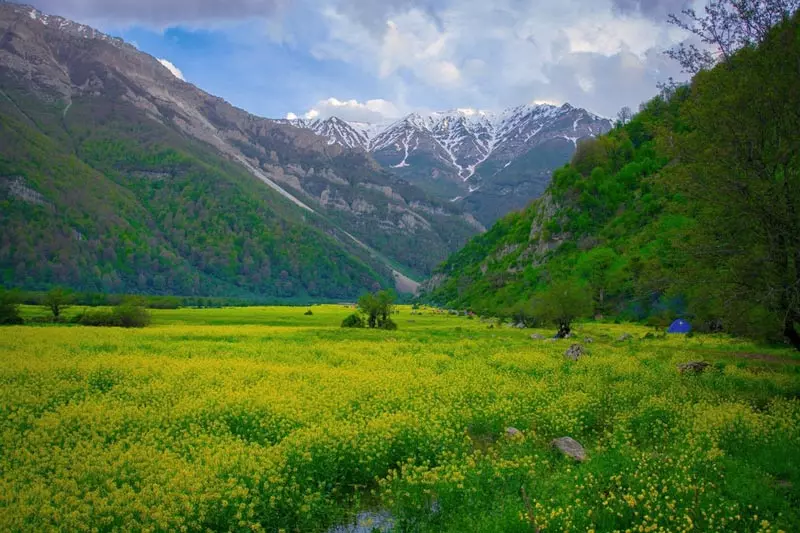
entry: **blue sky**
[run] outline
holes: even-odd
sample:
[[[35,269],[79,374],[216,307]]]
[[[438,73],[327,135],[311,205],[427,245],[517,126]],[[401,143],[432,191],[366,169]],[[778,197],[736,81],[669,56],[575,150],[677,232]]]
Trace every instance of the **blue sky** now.
[[[634,107],[656,93],[656,83],[680,75],[679,68],[663,55],[662,51],[687,37],[665,21],[668,15],[692,4],[687,0],[224,0],[32,0],[36,8],[83,22],[124,38],[143,51],[176,65],[186,80],[253,113],[268,117],[337,115],[350,120],[378,121],[400,116],[408,112],[468,107],[495,110],[535,101],[568,102],[611,117],[624,105]]]

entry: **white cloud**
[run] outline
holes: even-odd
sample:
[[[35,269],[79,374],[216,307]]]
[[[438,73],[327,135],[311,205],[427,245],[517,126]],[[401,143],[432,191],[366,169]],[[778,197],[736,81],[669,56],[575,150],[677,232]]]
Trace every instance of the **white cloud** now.
[[[643,0],[544,0],[536,2],[521,2],[517,0],[447,0],[435,6],[422,0],[393,1],[382,11],[371,8],[368,16],[358,0],[338,0],[321,10],[327,33],[311,45],[312,53],[319,59],[344,61],[373,76],[389,89],[402,84],[407,90],[404,96],[413,108],[469,106],[496,109],[534,100],[567,101],[602,114],[613,115],[623,105],[634,106],[656,94],[656,83],[680,72],[660,57],[660,52],[685,37],[682,33],[667,25],[662,14],[687,4],[681,0],[658,0],[658,9]],[[386,95],[398,102],[396,93]]]
[[[297,120],[298,118],[298,117],[295,113],[289,112],[287,114],[285,118],[288,120]]]
[[[166,68],[177,78],[183,81],[186,81],[184,76],[181,70],[176,67],[173,63],[165,59],[158,59],[159,62]]]
[[[307,119],[336,117],[349,121],[375,123],[399,117],[403,112],[392,102],[381,99],[373,99],[362,102],[352,99],[345,101],[332,97],[318,102],[302,116]],[[296,113],[288,113],[287,118],[293,117],[297,117]]]

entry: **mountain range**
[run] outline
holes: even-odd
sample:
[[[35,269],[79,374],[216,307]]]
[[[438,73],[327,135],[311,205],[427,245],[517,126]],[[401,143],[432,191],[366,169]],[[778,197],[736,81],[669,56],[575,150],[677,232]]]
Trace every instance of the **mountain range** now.
[[[508,212],[522,207],[543,193],[553,170],[569,160],[579,141],[606,133],[612,126],[611,121],[570,105],[532,104],[514,107],[498,113],[467,109],[462,109],[424,114],[413,113],[397,121],[375,124],[349,122],[339,118],[286,120],[285,123],[308,129],[328,139],[329,143],[367,151],[384,167],[437,197],[462,205],[482,223],[489,225]]]
[[[608,121],[569,106],[525,106],[500,114],[461,111],[412,116],[385,126],[347,123],[334,118],[316,122],[291,122],[257,117],[176,77],[160,61],[129,44],[87,26],[19,4],[1,2],[0,13],[0,279],[4,285],[43,290],[57,283],[86,291],[324,298],[350,298],[367,289],[390,286],[409,292],[438,265],[494,219],[537,196],[548,182],[550,170],[567,162],[580,138],[594,135],[609,127]]]

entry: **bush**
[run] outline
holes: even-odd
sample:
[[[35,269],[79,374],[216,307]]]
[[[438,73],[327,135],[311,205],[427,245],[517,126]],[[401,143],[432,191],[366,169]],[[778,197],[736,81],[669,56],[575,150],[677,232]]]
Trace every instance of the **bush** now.
[[[17,298],[12,294],[4,291],[0,293],[0,325],[10,325],[21,324],[24,322],[19,313],[19,307]]]
[[[379,328],[385,330],[397,330],[398,327],[396,323],[390,319],[387,318],[387,319],[379,323]]]
[[[345,318],[342,323],[340,327],[347,328],[365,328],[365,323],[363,317],[357,313],[353,313]]]
[[[104,327],[143,328],[151,323],[151,316],[148,310],[137,302],[125,302],[109,310],[95,310],[86,312],[77,319],[78,323],[85,326]]]
[[[313,314],[314,313],[310,310],[308,310],[303,314],[306,316],[312,316]]]
[[[120,327],[129,328],[143,328],[151,323],[151,316],[149,311],[144,307],[135,303],[123,303],[112,310],[112,315],[115,321]]]

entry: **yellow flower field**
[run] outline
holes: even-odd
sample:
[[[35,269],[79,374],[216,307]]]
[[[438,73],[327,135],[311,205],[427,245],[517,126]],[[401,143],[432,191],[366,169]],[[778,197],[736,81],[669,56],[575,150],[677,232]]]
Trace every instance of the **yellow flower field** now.
[[[390,512],[395,531],[799,531],[800,523],[800,365],[792,352],[758,347],[717,335],[642,339],[651,329],[629,325],[586,324],[578,327],[578,343],[592,336],[587,356],[574,363],[563,356],[572,341],[531,340],[531,332],[425,310],[420,316],[401,306],[395,332],[341,329],[337,326],[352,309],[333,305],[313,307],[313,316],[304,316],[305,307],[155,311],[153,327],[135,330],[56,326],[0,328],[0,531],[326,531],[366,510]],[[589,460],[579,464],[551,449],[551,439],[569,435],[584,445]],[[713,365],[701,375],[679,375],[675,365],[692,360],[706,360]],[[507,438],[506,427],[515,427],[523,434]],[[623,332],[633,334],[633,341],[616,341]]]

